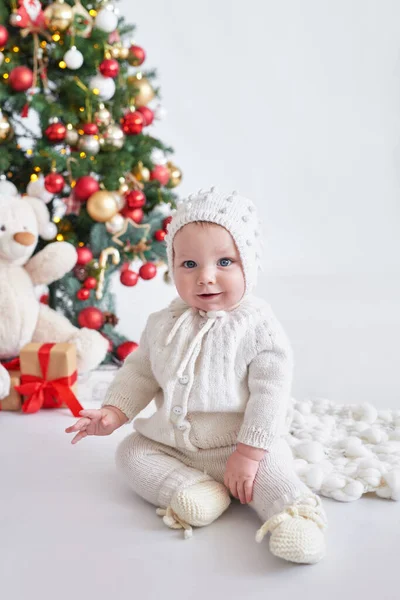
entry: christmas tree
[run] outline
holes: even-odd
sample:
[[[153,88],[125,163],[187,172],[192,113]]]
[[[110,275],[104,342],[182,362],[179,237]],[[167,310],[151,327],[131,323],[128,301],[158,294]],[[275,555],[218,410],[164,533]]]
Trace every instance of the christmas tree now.
[[[164,239],[170,208],[175,206],[176,197],[172,189],[180,183],[181,172],[170,160],[171,149],[150,134],[149,129],[155,119],[162,117],[163,108],[155,105],[160,94],[153,84],[156,72],[144,70],[145,51],[131,40],[135,28],[125,23],[114,3],[91,0],[49,0],[0,0],[0,193],[24,193],[41,198],[48,205],[53,221],[38,249],[50,241],[68,241],[77,248],[78,262],[73,271],[50,287],[48,300],[51,307],[64,313],[76,326],[96,328],[109,339],[108,362],[124,358],[136,346],[114,330],[117,322],[115,300],[110,291],[110,278],[119,269],[122,284],[133,286],[156,275],[158,266],[166,262]],[[131,262],[141,260],[139,272],[131,270]],[[37,132],[33,126],[35,117],[38,122]]]

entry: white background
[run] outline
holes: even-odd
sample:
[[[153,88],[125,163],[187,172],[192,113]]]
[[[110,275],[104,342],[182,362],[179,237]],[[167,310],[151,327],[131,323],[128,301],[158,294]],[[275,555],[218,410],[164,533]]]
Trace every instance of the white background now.
[[[182,0],[133,3],[123,0],[118,5],[128,21],[138,25],[134,40],[147,50],[146,68],[156,68],[168,119],[154,126],[151,133],[176,148],[174,160],[184,171],[184,181],[177,191],[184,195],[213,183],[228,191],[235,188],[255,200],[265,227],[265,268],[257,292],[269,301],[291,337],[297,359],[295,394],[327,395],[338,401],[368,400],[384,405],[400,405],[398,380],[394,370],[398,364],[400,245],[400,8],[396,0],[321,0],[266,2],[229,0],[192,2]],[[160,279],[143,283],[132,289],[118,285],[120,329],[137,341],[149,313],[164,306],[175,293]]]

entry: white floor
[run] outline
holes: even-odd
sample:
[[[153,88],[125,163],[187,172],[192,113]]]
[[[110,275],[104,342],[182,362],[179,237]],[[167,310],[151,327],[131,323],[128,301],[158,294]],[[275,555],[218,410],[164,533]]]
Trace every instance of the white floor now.
[[[86,440],[73,447],[62,430],[72,421],[65,410],[27,415],[2,413],[0,423],[1,480],[0,545],[0,596],[8,600],[93,599],[133,597],[148,599],[164,598],[191,599],[227,597],[261,599],[278,592],[281,600],[289,599],[298,594],[309,599],[364,598],[397,599],[399,595],[398,576],[398,547],[400,539],[400,504],[369,497],[348,505],[325,501],[330,522],[328,557],[319,565],[304,567],[283,563],[269,554],[267,541],[260,545],[254,542],[254,534],[259,522],[250,509],[237,505],[211,527],[196,531],[192,540],[183,541],[181,532],[167,530],[153,508],[130,492],[117,477],[113,465],[113,449],[128,430],[118,431],[111,437]]]
[[[269,554],[267,539],[260,545],[253,541],[259,522],[250,509],[236,504],[212,527],[196,530],[193,539],[184,542],[181,533],[167,529],[153,508],[137,497],[117,478],[113,462],[116,445],[129,431],[128,425],[110,437],[88,439],[73,447],[64,430],[74,419],[64,410],[27,415],[0,412],[0,597],[8,600],[121,599],[127,597],[155,600],[160,598],[189,599],[240,598],[263,599],[279,593],[280,600],[297,597],[330,599],[397,600],[400,596],[399,578],[400,504],[370,497],[348,504],[325,500],[330,523],[327,558],[317,566],[305,567],[283,563]],[[368,400],[380,407],[399,407],[398,344],[400,329],[398,280],[387,280],[385,286],[371,280],[356,286],[353,280],[322,281],[284,280],[271,281],[271,301],[289,331],[297,357],[297,371],[294,389],[296,396],[325,395],[339,402],[359,402]]]

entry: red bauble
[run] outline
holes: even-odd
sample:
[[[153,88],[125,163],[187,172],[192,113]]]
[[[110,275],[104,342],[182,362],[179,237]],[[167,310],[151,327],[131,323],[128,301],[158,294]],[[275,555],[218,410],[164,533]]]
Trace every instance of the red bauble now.
[[[117,76],[119,72],[119,64],[117,60],[113,59],[104,59],[101,63],[99,68],[101,73],[104,77],[113,78],[117,77]]]
[[[170,217],[165,218],[163,222],[163,228],[166,232],[168,228],[168,226],[172,220],[172,216],[168,216]]]
[[[25,91],[32,87],[33,81],[33,74],[32,70],[27,67],[23,66],[18,66],[13,69],[10,73],[9,78],[9,83],[11,88],[15,91],[20,92]]]
[[[139,275],[135,272],[129,269],[128,269],[121,272],[120,279],[121,283],[126,286],[131,287],[136,285],[139,279]]]
[[[140,190],[132,190],[125,195],[126,206],[130,209],[141,208],[145,205],[146,201],[146,197],[144,193]]]
[[[3,25],[0,25],[0,47],[4,47],[6,45],[9,36],[7,28]]]
[[[121,212],[122,216],[123,216],[130,219],[136,223],[138,224],[142,222],[144,216],[144,212],[141,208],[133,209],[129,209],[128,207],[124,207],[124,208]]]
[[[166,231],[162,229],[161,230],[157,230],[154,235],[155,240],[159,242],[163,242],[165,238],[166,234]]]
[[[46,128],[45,133],[46,137],[52,142],[60,142],[64,140],[66,136],[67,130],[64,124],[60,122],[55,122],[57,123],[53,123]]]
[[[117,357],[122,361],[126,359],[129,354],[138,348],[138,344],[134,342],[128,341],[126,341],[119,345],[116,351]]]
[[[49,303],[49,294],[44,294],[40,296],[40,303],[48,305]]]
[[[80,265],[85,265],[90,262],[93,258],[93,253],[88,247],[84,246],[82,247],[78,247],[77,250],[77,264]]]
[[[135,112],[130,112],[125,115],[121,120],[121,125],[122,129],[126,135],[137,135],[141,133],[145,124],[145,120],[143,115],[137,111],[133,111]]]
[[[145,125],[147,126],[151,125],[154,119],[154,113],[151,109],[146,106],[142,106],[135,109],[143,115],[145,121]]]
[[[129,63],[133,66],[140,66],[144,61],[146,57],[146,54],[143,48],[139,47],[141,46],[132,45],[129,49],[129,55],[128,59]]]
[[[95,277],[89,277],[85,279],[83,283],[85,289],[86,288],[88,290],[95,289],[97,285],[97,281]]]
[[[149,262],[142,265],[139,270],[139,274],[141,278],[145,280],[149,280],[155,277],[157,273],[157,268],[155,264],[150,262]]]
[[[99,129],[96,123],[87,123],[82,126],[83,133],[86,135],[96,135],[99,133]]]
[[[58,173],[49,173],[44,179],[44,184],[47,191],[51,193],[56,194],[60,193],[64,189],[65,181],[62,175]]]
[[[82,288],[78,290],[76,294],[77,299],[82,300],[80,301],[88,300],[90,296],[90,290],[85,288]]]
[[[94,307],[85,307],[78,315],[78,322],[81,327],[86,327],[90,329],[98,330],[103,326],[105,318],[102,312],[98,308]]]
[[[162,165],[156,165],[152,171],[151,170],[150,179],[153,180],[158,180],[161,184],[165,186],[168,182],[170,178],[170,172],[168,168],[166,166]]]
[[[99,184],[97,180],[90,176],[83,176],[78,179],[74,188],[74,195],[76,199],[84,203],[91,195],[100,190]]]

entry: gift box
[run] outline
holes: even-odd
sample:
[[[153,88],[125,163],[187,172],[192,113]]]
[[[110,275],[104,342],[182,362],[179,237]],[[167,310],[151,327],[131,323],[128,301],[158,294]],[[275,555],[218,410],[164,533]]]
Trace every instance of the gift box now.
[[[0,411],[17,411],[21,410],[22,404],[22,398],[19,392],[14,388],[20,384],[20,375],[19,371],[10,371],[11,387],[9,396],[1,400],[0,401]]]
[[[21,380],[16,389],[25,398],[21,409],[25,413],[33,413],[43,408],[56,408],[68,406],[74,416],[78,416],[82,407],[76,397],[77,368],[76,349],[74,345],[65,343],[51,344],[43,344],[31,343],[23,347],[20,353]]]

